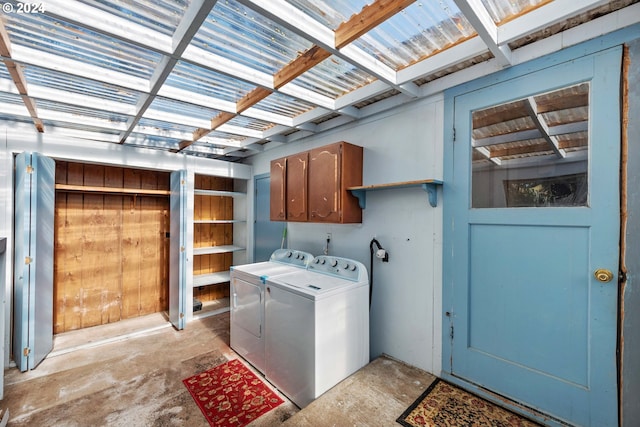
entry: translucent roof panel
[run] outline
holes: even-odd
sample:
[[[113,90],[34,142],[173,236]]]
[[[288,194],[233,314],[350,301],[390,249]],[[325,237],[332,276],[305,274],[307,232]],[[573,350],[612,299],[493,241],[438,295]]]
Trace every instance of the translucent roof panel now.
[[[26,66],[23,68],[28,84],[33,85],[38,85],[53,89],[62,90],[68,92],[95,97],[110,101],[118,102],[133,106],[137,103],[141,93],[130,89],[126,89],[107,83],[99,82],[84,78],[41,68],[33,66]]]
[[[172,0],[168,1],[158,0],[78,0],[81,2],[125,19],[166,35],[172,36],[180,22],[190,2],[189,0]]]
[[[373,29],[353,43],[388,66],[397,70],[419,61],[434,53],[442,50],[476,34],[475,30],[463,15],[452,0],[442,0],[437,2],[416,2]]]
[[[153,72],[161,57],[159,54],[150,51],[72,24],[41,14],[19,14],[5,14],[7,30],[13,45],[23,45],[44,52],[58,56],[60,60],[71,59],[105,69],[116,71],[137,77],[148,79],[152,76]]]
[[[183,61],[179,61],[166,81],[166,85],[187,91],[191,91],[209,97],[230,102],[236,102],[245,95],[255,88],[255,86],[214,71]]]
[[[235,126],[258,131],[265,131],[274,126],[269,122],[244,116],[237,116],[226,123],[232,126]]]
[[[145,118],[141,118],[138,123],[138,127],[149,128],[153,128],[159,131],[164,132],[176,131],[177,132],[183,132],[189,136],[196,130],[196,127],[178,124],[152,119]]]
[[[499,24],[509,20],[533,9],[542,4],[548,3],[553,0],[481,0],[483,4],[492,18],[495,24]]]
[[[200,106],[178,101],[173,100],[161,97],[156,97],[148,109],[158,111],[202,120],[209,121],[220,113],[220,111]]]
[[[335,99],[358,88],[366,85],[377,79],[367,73],[356,68],[349,63],[333,55],[318,65],[294,80],[293,83],[317,93]]]
[[[80,122],[84,120],[91,121],[89,120],[95,119],[103,121],[105,125],[110,125],[119,124],[123,125],[131,118],[129,116],[107,111],[100,110],[65,104],[58,102],[43,100],[38,100],[37,103],[38,110],[44,117],[44,112],[47,110],[70,115]]]
[[[287,0],[287,3],[291,4],[330,29],[335,30],[344,22],[348,20],[351,16],[360,12],[367,5],[373,3],[373,0],[346,0],[342,1],[326,0],[309,1],[307,0]]]
[[[195,35],[193,44],[198,47],[254,69],[273,74],[312,46],[312,43],[306,40],[250,9],[236,2],[230,0],[217,2],[215,6],[200,29]]]
[[[273,93],[252,107],[269,113],[276,114],[290,118],[295,117],[306,112],[315,109],[314,105],[291,97],[280,93]]]

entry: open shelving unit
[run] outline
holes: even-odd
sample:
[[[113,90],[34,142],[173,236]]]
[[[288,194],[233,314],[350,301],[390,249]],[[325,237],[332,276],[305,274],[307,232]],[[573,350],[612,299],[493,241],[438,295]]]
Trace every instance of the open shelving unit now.
[[[233,178],[225,178],[201,175],[196,174],[194,180],[193,255],[193,297],[203,303],[203,311],[194,312],[194,317],[217,314],[228,310],[229,292],[230,268],[234,261],[233,254],[240,251],[244,251],[245,247],[234,243],[237,227],[244,227],[246,222],[242,214],[234,209],[235,200],[246,198],[246,193],[233,190],[234,182]],[[216,309],[209,313],[207,306],[212,306]]]

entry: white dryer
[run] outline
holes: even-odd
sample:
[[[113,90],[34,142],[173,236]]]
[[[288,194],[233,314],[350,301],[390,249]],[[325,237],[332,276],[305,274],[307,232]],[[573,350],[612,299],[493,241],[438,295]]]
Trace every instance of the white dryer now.
[[[267,278],[297,271],[304,270],[313,259],[312,255],[306,252],[286,249],[278,249],[271,254],[270,261],[233,266],[230,270],[230,291],[231,295],[230,322],[230,345],[236,352],[250,363],[259,371],[264,373],[264,359],[265,351],[264,326],[265,322],[264,309],[264,284]]]
[[[344,258],[328,256],[317,256],[306,269],[266,279],[265,304],[266,345],[265,356],[265,377],[299,407],[304,407],[322,394],[369,362],[369,285],[366,267],[357,261]]]

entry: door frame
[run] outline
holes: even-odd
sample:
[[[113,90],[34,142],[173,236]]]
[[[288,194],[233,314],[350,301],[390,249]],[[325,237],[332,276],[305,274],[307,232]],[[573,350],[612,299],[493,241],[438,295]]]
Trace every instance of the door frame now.
[[[443,213],[444,219],[443,254],[451,254],[454,249],[452,238],[453,217],[451,203],[446,200],[460,190],[452,183],[455,172],[454,154],[455,134],[455,100],[457,96],[482,89],[565,63],[593,55],[608,49],[622,51],[620,43],[612,43],[609,47],[595,41],[591,41],[530,62],[513,67],[445,91],[444,120],[444,141],[445,147],[443,155],[445,176],[443,188]],[[493,402],[517,412],[554,426],[567,426],[563,422],[549,417],[549,415],[540,413],[526,406],[526,402],[521,403],[507,400],[503,397],[452,374],[452,351],[450,323],[446,317],[447,313],[451,313],[454,289],[453,272],[456,267],[451,256],[444,256],[443,261],[443,281],[442,368],[441,377]],[[619,324],[616,333],[617,344],[615,362],[619,367],[620,361],[620,329]],[[617,381],[618,396],[616,397],[618,408],[621,406],[619,392],[620,380],[618,376]],[[620,308],[618,304],[617,311],[620,316]],[[623,255],[618,253],[619,259]]]

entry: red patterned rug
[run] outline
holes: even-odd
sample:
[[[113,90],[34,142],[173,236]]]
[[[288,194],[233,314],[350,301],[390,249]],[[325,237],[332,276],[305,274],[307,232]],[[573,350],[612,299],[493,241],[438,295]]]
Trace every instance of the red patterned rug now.
[[[539,427],[539,424],[524,418],[508,410],[495,405],[486,400],[472,394],[440,379],[436,379],[429,387],[396,421],[406,427],[458,427],[463,426],[486,427]]]
[[[283,400],[271,390],[239,360],[235,359],[206,371],[183,380],[185,385],[211,426],[222,427],[232,426],[237,427],[245,426],[260,416],[281,404]]]

